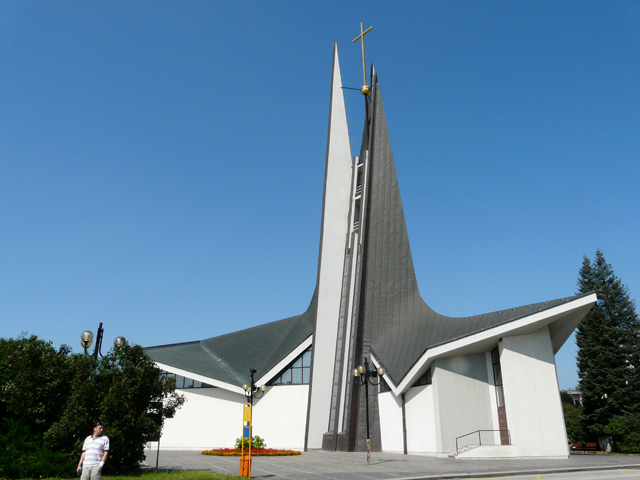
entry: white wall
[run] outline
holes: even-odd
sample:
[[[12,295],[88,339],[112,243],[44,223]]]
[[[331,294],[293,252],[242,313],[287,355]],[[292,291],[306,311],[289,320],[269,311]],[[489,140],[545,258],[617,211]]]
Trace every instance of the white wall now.
[[[436,415],[433,394],[434,390],[432,385],[427,385],[410,388],[405,395],[405,410],[407,429],[407,447],[408,453],[437,453],[436,432]]]
[[[265,395],[254,404],[253,415],[253,434],[264,438],[268,448],[303,450],[304,442],[309,385],[281,385],[269,387]]]
[[[246,402],[246,397],[220,388],[180,389],[179,392],[186,397],[186,402],[177,412],[174,418],[166,420],[160,442],[161,449],[189,449],[202,450],[214,448],[232,448],[235,444],[235,440],[242,435],[243,406]],[[253,414],[253,434],[264,438],[269,448],[282,448],[302,450],[304,446],[304,437],[308,396],[308,385],[270,386],[264,396],[254,401]],[[152,449],[157,444],[152,443]]]
[[[177,390],[186,398],[186,402],[177,412],[174,418],[166,420],[162,433],[160,444],[161,449],[196,449],[201,450],[214,448],[233,447],[235,443],[235,439],[242,435],[242,423],[243,405],[246,400],[244,395],[232,393],[220,388],[200,388],[194,389]]]
[[[380,446],[384,452],[404,452],[402,417],[402,408],[400,399],[391,392],[378,393],[378,402],[382,445]]]
[[[437,423],[437,451],[447,453],[455,451],[456,447],[456,438],[478,430],[492,430],[496,428],[493,423],[492,406],[490,395],[492,391],[488,382],[487,366],[485,353],[439,359],[434,362],[434,368],[432,380],[434,389],[434,401]],[[467,438],[460,440],[464,443],[471,440]]]
[[[544,328],[527,335],[504,337],[500,343],[500,355],[507,420],[512,442],[516,446],[518,456],[568,456],[567,440],[551,341],[548,328]]]
[[[411,388],[405,393],[405,416],[407,432],[407,453],[437,453],[436,440],[436,422],[433,398],[433,388],[428,385]],[[396,397],[391,391],[378,394],[382,443],[382,451],[404,453],[401,397]]]

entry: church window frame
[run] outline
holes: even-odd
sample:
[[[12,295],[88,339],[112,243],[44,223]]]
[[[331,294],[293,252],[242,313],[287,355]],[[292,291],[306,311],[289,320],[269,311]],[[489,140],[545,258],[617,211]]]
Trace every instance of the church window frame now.
[[[496,395],[497,408],[504,407],[505,405],[503,385],[501,369],[499,351],[499,347],[497,347],[491,351],[491,355],[493,372],[493,377]]]
[[[175,385],[176,390],[187,390],[203,388],[218,388],[213,385],[203,382],[181,375],[165,371],[161,371],[161,377],[163,380],[171,378],[175,380]]]
[[[266,384],[272,386],[301,385],[308,385],[310,381],[311,361],[312,353],[312,346],[310,346],[297,357],[275,377]]]

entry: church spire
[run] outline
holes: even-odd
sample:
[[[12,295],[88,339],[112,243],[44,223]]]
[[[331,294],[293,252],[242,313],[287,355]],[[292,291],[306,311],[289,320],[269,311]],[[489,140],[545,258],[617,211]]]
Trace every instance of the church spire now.
[[[306,448],[321,448],[322,436],[327,428],[333,381],[333,372],[340,305],[343,268],[345,257],[345,239],[348,233],[347,219],[349,214],[351,182],[351,153],[337,46],[334,43],[333,68],[331,86],[330,109],[325,171],[325,176],[317,286],[318,294],[316,320],[314,328],[314,342],[307,422]]]

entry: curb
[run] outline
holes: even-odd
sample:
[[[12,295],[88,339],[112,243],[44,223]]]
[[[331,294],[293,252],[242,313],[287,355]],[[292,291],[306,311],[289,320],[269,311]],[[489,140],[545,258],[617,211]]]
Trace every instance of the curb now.
[[[618,470],[631,468],[640,469],[640,464],[632,464],[630,465],[611,465],[583,467],[556,468],[550,469],[524,470],[516,470],[495,472],[475,473],[443,474],[430,476],[406,477],[395,478],[389,480],[450,480],[476,478],[489,478],[518,475],[529,475],[578,472],[586,471]]]

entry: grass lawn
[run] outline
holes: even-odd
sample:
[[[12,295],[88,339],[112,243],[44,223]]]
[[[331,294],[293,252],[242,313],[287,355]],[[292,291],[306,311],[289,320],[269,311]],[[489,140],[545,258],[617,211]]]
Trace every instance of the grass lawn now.
[[[130,475],[123,475],[119,476],[113,475],[106,475],[102,476],[103,480],[238,480],[246,478],[236,475],[230,475],[205,471],[198,471],[180,470],[178,471],[164,471],[142,472],[138,474]],[[56,480],[52,477],[45,480]],[[44,480],[46,479],[36,479],[39,480]]]

